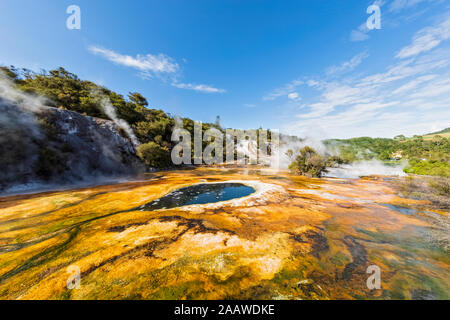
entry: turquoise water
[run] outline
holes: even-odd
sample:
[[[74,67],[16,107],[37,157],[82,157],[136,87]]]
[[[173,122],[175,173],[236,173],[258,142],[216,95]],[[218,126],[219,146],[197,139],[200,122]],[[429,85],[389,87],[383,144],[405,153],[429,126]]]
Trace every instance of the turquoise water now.
[[[198,204],[214,203],[247,196],[256,191],[253,188],[239,183],[216,183],[212,184],[200,184],[178,189],[160,198],[146,204],[141,209],[151,211],[161,209],[167,209],[189,205]]]

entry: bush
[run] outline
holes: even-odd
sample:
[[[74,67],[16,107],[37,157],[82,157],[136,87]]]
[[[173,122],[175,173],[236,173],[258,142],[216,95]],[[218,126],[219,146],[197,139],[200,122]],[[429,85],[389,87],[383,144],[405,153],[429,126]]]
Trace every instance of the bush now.
[[[300,150],[300,153],[291,164],[288,168],[294,173],[308,176],[317,177],[321,177],[325,171],[326,173],[327,161],[312,148],[308,146],[306,146]]]
[[[429,184],[432,189],[439,195],[443,196],[450,197],[450,179],[446,178],[436,179],[436,178],[429,183]]]
[[[170,153],[168,148],[160,146],[160,145],[154,142],[148,142],[150,143],[143,144],[139,146],[137,152],[138,156],[142,159],[144,163],[151,167],[160,168],[168,167],[170,164]]]
[[[436,161],[432,161],[434,160],[429,161],[411,160],[408,167],[404,169],[404,172],[409,173],[421,175],[439,176],[446,177],[450,177],[450,163],[446,162]]]

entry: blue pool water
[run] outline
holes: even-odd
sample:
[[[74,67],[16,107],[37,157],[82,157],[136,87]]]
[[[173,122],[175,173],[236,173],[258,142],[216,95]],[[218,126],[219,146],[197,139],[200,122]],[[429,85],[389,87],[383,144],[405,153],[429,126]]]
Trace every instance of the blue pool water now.
[[[253,188],[240,183],[220,183],[208,184],[204,183],[178,189],[160,198],[146,204],[141,209],[151,211],[161,209],[166,209],[196,204],[214,203],[247,196],[256,191]]]

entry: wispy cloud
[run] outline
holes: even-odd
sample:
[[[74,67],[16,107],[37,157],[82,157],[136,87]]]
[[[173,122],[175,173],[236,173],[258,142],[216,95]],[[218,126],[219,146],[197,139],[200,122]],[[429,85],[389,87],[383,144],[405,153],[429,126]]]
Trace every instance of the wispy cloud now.
[[[291,100],[298,101],[300,100],[299,94],[297,92],[293,92],[288,94],[288,98]]]
[[[350,36],[350,41],[356,42],[363,41],[364,41],[370,38],[368,34],[367,34],[370,30],[367,28],[366,23],[365,21],[364,23],[360,25],[357,29],[351,31]]]
[[[389,10],[392,11],[400,11],[404,9],[410,8],[422,2],[430,2],[435,0],[394,0],[389,6]]]
[[[277,88],[267,95],[263,97],[263,100],[274,100],[279,97],[283,96],[287,96],[291,93],[295,91],[296,88],[301,85],[304,84],[303,80],[296,79],[280,88]]]
[[[125,66],[133,68],[145,73],[176,73],[179,69],[179,65],[171,58],[163,54],[153,55],[149,54],[143,55],[138,55],[134,57],[117,53],[111,50],[102,48],[97,46],[89,46],[89,51],[106,59],[116,64]]]
[[[172,82],[172,86],[179,88],[203,92],[208,93],[222,93],[227,92],[223,89],[216,88],[208,85],[199,84],[183,83]]]
[[[160,54],[154,55],[150,54],[131,56],[118,53],[114,51],[97,46],[91,46],[87,48],[92,53],[98,55],[107,60],[116,64],[135,69],[139,71],[142,78],[146,79],[155,76],[161,78],[168,77],[171,79],[170,84],[177,88],[190,90],[207,93],[221,93],[226,92],[225,90],[202,84],[182,83],[178,81],[180,70],[179,64],[172,58],[164,54]]]
[[[353,57],[349,60],[344,62],[338,66],[333,66],[327,69],[326,73],[329,75],[335,75],[333,74],[343,73],[351,71],[361,64],[361,62],[369,56],[368,52],[364,50],[364,52],[358,54]]]
[[[425,75],[412,80],[403,85],[396,89],[391,93],[396,94],[401,94],[412,90],[416,88],[421,84],[425,82],[429,81],[436,77],[436,75]]]
[[[413,40],[411,44],[403,48],[397,53],[396,58],[407,58],[415,56],[423,52],[429,51],[437,46],[442,42],[450,38],[450,17],[447,16],[442,22],[436,25],[429,27],[424,28],[419,31],[414,35]]]

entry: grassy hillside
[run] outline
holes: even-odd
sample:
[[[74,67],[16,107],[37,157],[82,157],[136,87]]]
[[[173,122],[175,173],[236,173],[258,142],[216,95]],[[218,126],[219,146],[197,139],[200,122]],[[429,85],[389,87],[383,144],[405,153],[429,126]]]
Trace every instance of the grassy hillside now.
[[[425,136],[422,137],[426,140],[430,140],[437,136],[440,136],[445,138],[450,139],[450,131],[448,132],[436,133],[428,134]]]
[[[430,140],[437,136],[440,136],[446,138],[450,138],[450,127],[439,132],[428,134],[423,136],[425,140]]]
[[[440,131],[428,134],[429,135],[435,135],[447,133],[450,133],[450,127],[445,129],[444,129]]]

